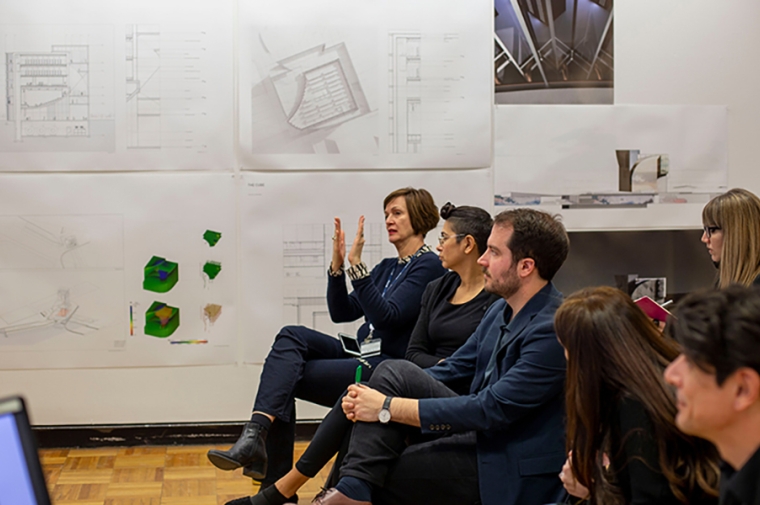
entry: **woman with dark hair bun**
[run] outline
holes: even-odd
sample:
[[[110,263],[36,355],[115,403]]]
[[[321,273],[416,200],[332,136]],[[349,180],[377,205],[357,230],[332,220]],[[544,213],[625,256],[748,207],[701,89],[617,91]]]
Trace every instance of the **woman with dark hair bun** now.
[[[483,271],[476,261],[486,249],[486,243],[492,227],[492,218],[485,210],[475,207],[456,207],[448,202],[441,210],[441,215],[445,221],[437,249],[442,266],[450,270],[444,276],[429,283],[422,297],[422,307],[412,334],[406,358],[423,368],[430,367],[454,353],[472,334],[490,305],[500,297],[485,292]],[[338,400],[337,404],[323,420],[304,454],[289,472],[269,487],[263,486],[257,495],[235,499],[226,505],[282,505],[325,466],[335,454],[339,453],[330,481],[336,480],[338,468],[347,447],[353,423],[347,419]],[[470,384],[455,385],[466,391]]]
[[[406,359],[425,369],[432,366],[449,356],[469,338],[487,309],[499,296],[484,291],[484,278],[482,268],[476,261],[485,252],[487,239],[491,232],[492,220],[489,214],[481,208],[468,206],[456,207],[448,202],[440,211],[444,223],[437,249],[443,267],[449,270],[444,276],[431,282],[423,294],[421,311],[407,350]],[[469,391],[469,384],[461,384],[462,391]]]
[[[680,354],[677,342],[664,336],[630,298],[621,291],[609,287],[586,288],[569,296],[555,313],[555,327],[558,339],[565,349],[567,360],[566,399],[567,419],[567,447],[572,451],[559,476],[569,493],[594,505],[684,504],[715,505],[718,501],[718,455],[711,443],[684,434],[675,426],[676,406],[674,393],[664,380],[664,369]]]

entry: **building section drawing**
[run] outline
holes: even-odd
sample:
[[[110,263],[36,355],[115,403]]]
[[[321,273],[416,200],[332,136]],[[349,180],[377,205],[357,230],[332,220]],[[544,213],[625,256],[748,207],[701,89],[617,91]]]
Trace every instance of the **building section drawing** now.
[[[99,289],[92,285],[79,285],[72,289],[64,288],[59,289],[55,295],[0,314],[0,345],[7,344],[33,344],[62,333],[81,335],[98,330],[100,324],[97,318],[85,313],[77,301],[77,295],[83,295]]]
[[[332,237],[334,225],[322,224],[284,225],[283,232],[284,319],[283,324],[293,324],[304,325],[328,333],[335,332],[335,325],[331,322],[326,301],[327,273],[332,257]],[[363,261],[371,268],[382,259],[383,224],[379,223],[366,223],[365,228],[365,243],[362,255]],[[342,331],[355,331],[362,322],[362,321],[338,325]],[[346,250],[350,250],[351,244],[347,243]]]
[[[85,45],[53,45],[48,52],[9,52],[5,53],[6,65],[6,119],[15,126],[15,141],[19,142],[28,137],[90,137],[90,82],[89,47]]]
[[[461,142],[455,119],[457,107],[465,104],[463,57],[458,34],[436,34],[406,33],[389,33],[388,38],[388,127],[389,151],[395,154],[414,154],[424,152],[444,152],[456,149]]]
[[[297,53],[265,63],[259,62],[266,70],[264,79],[254,85],[251,92],[253,130],[252,153],[290,154],[322,152],[328,154],[337,154],[353,147],[332,138],[335,131],[343,125],[369,114],[371,109],[355,68],[346,43],[318,44]],[[260,33],[258,42],[262,47],[262,58],[272,58]]]
[[[126,104],[127,126],[127,148],[161,148],[161,78],[160,73],[161,65],[160,28],[156,26],[127,25],[125,33],[126,68]]]
[[[614,73],[613,21],[614,15],[613,0],[494,0],[494,66],[496,103],[611,103]]]
[[[15,269],[108,269],[119,270],[123,268],[123,256],[122,217],[117,215],[85,216],[0,216],[0,270]]]
[[[207,112],[205,104],[208,84],[205,73],[206,59],[206,32],[201,30],[180,30],[163,28],[159,25],[145,24],[131,24],[125,26],[126,118],[127,149],[191,148],[203,152],[206,140],[200,131]]]

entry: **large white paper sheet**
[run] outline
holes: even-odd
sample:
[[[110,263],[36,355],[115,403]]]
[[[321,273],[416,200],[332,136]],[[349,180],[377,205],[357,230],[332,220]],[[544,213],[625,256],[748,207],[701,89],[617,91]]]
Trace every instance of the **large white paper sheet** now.
[[[449,201],[457,205],[475,205],[490,211],[492,195],[490,169],[454,172],[358,173],[335,175],[320,173],[245,173],[241,190],[241,251],[244,311],[241,316],[245,362],[261,363],[268,352],[275,335],[282,326],[290,324],[304,325],[335,336],[338,331],[354,334],[361,322],[337,325],[330,321],[326,303],[327,270],[332,257],[333,218],[338,215],[342,220],[349,248],[360,215],[366,216],[363,258],[370,268],[383,258],[396,256],[395,248],[387,241],[382,204],[385,196],[395,189],[408,186],[425,188],[430,191],[439,207]],[[426,236],[426,243],[435,247],[439,230],[433,230]]]
[[[147,174],[59,175],[7,175],[0,177],[0,369],[222,364],[234,362],[237,324],[235,311],[236,285],[235,180],[231,174]],[[146,315],[155,302],[154,317]]]
[[[489,52],[482,49],[492,45],[493,3],[480,0],[442,5],[436,0],[371,2],[336,0],[328,3],[303,0],[284,3],[256,0],[239,3],[239,62],[240,158],[244,169],[332,168],[467,168],[488,167],[491,155],[492,63]]]
[[[4,2],[0,8],[0,95],[5,106],[0,109],[0,171],[87,171],[179,169],[233,169],[233,0],[210,3],[154,2],[143,0],[116,3],[108,2],[31,0],[27,2]]]
[[[496,107],[494,177],[496,206],[534,205],[562,214],[568,229],[583,230],[628,229],[657,229],[701,226],[699,211],[712,195],[727,190],[727,110],[720,106],[500,106]]]

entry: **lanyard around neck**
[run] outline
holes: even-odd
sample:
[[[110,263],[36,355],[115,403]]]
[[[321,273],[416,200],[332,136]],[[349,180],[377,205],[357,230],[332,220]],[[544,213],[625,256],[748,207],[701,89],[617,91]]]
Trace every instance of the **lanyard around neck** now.
[[[386,283],[381,296],[384,298],[388,290],[393,284],[403,273],[409,265],[410,265],[414,258],[411,258],[404,266],[401,270],[397,276],[394,276],[395,271],[398,264],[395,264],[392,270]]]

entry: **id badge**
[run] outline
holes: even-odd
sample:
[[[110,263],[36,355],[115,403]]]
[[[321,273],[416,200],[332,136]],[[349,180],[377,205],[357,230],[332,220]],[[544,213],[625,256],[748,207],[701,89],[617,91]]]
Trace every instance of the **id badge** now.
[[[381,346],[382,338],[369,338],[362,342],[360,346],[361,357],[366,358],[376,356],[381,353]]]

